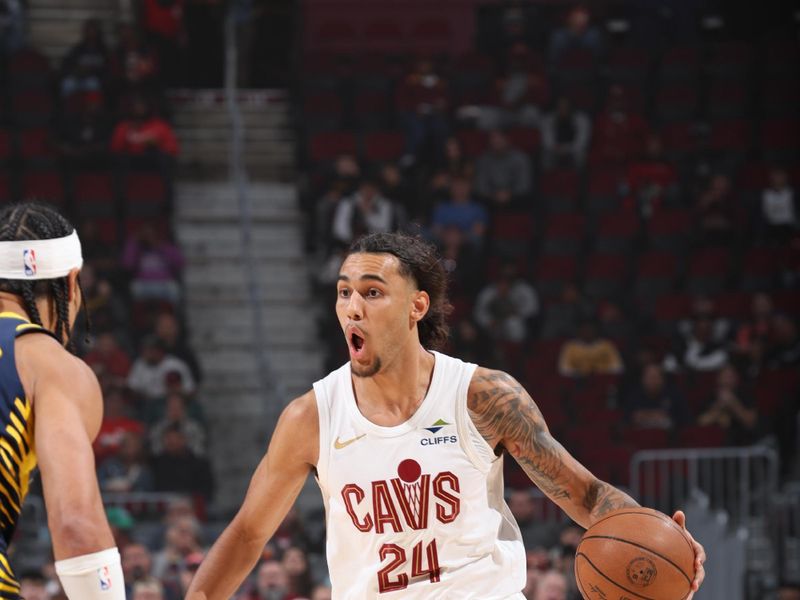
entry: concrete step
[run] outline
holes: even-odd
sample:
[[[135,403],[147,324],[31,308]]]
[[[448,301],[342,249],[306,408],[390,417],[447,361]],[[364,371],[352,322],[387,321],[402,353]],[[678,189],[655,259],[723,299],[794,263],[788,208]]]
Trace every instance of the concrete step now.
[[[177,129],[178,135],[182,143],[201,143],[211,141],[223,141],[230,143],[232,135],[229,123],[218,128],[204,127],[203,129],[191,127]],[[270,127],[246,126],[244,133],[244,142],[254,141],[265,143],[291,143],[294,139],[290,132],[282,128]]]
[[[284,302],[269,304],[263,303],[261,314],[263,325],[267,332],[271,331],[281,333],[294,331],[297,337],[303,339],[315,339],[316,333],[316,305],[306,299],[298,298],[295,304],[289,305]],[[190,301],[187,311],[192,324],[192,331],[218,327],[247,328],[255,328],[254,318],[249,307],[238,309],[219,304],[206,307],[196,305]]]

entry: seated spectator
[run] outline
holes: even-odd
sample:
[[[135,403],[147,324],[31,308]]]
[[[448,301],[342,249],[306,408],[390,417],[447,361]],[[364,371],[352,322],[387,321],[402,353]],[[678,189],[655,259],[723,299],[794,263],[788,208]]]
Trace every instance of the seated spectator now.
[[[67,99],[74,95],[91,95],[102,99],[108,73],[109,56],[104,40],[100,23],[96,18],[84,21],[81,40],[69,50],[62,63],[61,70],[61,97]]]
[[[311,592],[312,584],[308,561],[305,553],[301,548],[295,547],[289,547],[283,552],[282,563],[288,577],[289,583],[288,587],[289,593],[299,597],[308,597]]]
[[[166,410],[164,418],[154,424],[150,430],[150,445],[153,453],[157,454],[163,451],[163,437],[167,430],[173,427],[179,428],[185,436],[189,448],[196,456],[204,456],[206,452],[206,440],[205,429],[199,422],[188,415],[186,398],[182,394],[172,393],[166,397]]]
[[[381,166],[380,173],[380,190],[382,195],[401,207],[406,214],[412,219],[419,217],[423,207],[420,206],[420,199],[414,188],[404,176],[399,167],[393,163],[385,163]]]
[[[350,155],[341,155],[335,160],[333,173],[327,177],[328,181],[321,196],[317,201],[313,209],[314,213],[314,234],[308,242],[311,250],[317,251],[320,256],[325,257],[329,256],[336,242],[333,236],[333,222],[339,206],[343,199],[356,192],[361,171],[356,158]]]
[[[484,206],[473,199],[470,182],[462,177],[451,178],[450,197],[447,202],[439,203],[434,209],[431,224],[433,234],[441,240],[444,230],[454,226],[464,235],[466,241],[478,248],[482,247],[484,235],[488,224],[488,214]]]
[[[337,207],[332,226],[334,239],[343,244],[348,245],[363,234],[395,231],[403,225],[405,220],[401,209],[390,200],[381,196],[375,181],[366,176],[362,181],[356,193],[342,200]]]
[[[9,55],[18,50],[26,45],[26,32],[28,22],[26,16],[26,4],[20,0],[3,0],[0,3],[0,54]]]
[[[121,348],[113,332],[107,331],[98,333],[94,344],[94,348],[84,357],[84,361],[94,368],[98,367],[102,368],[103,372],[113,377],[119,384],[124,384],[127,378],[131,368],[131,359],[127,352]]]
[[[99,431],[93,445],[96,460],[98,464],[102,463],[105,459],[118,453],[127,434],[142,436],[145,432],[145,427],[142,422],[130,416],[123,392],[120,388],[113,388],[104,391],[104,405],[103,420]]]
[[[146,545],[138,543],[130,543],[120,549],[122,567],[126,592],[126,597],[131,597],[134,584],[150,577],[152,573],[152,557],[150,551]]]
[[[515,518],[520,529],[525,547],[531,549],[539,547],[551,548],[558,543],[559,527],[556,523],[547,523],[538,518],[534,499],[530,489],[512,490],[508,500],[508,506]]]
[[[41,570],[27,570],[19,573],[20,592],[19,590],[20,597],[26,600],[50,600],[51,596],[48,589],[48,581]]]
[[[62,120],[59,149],[68,166],[75,169],[96,169],[108,166],[108,145],[111,135],[111,122],[103,106],[100,96],[95,94],[86,96],[77,116],[71,114]]]
[[[511,145],[506,134],[498,129],[489,133],[489,148],[479,159],[476,164],[476,176],[475,191],[489,202],[493,209],[499,209],[508,208],[522,204],[531,190],[531,166],[529,158]]]
[[[541,108],[549,100],[549,84],[544,74],[531,69],[529,63],[529,52],[524,43],[517,43],[510,49],[506,74],[495,81],[491,105],[481,107],[478,115],[477,126],[484,130],[503,129],[513,127],[539,127]]]
[[[166,600],[164,593],[164,588],[162,584],[158,579],[152,578],[147,578],[136,582],[133,586],[131,600]]]
[[[167,376],[173,372],[180,374],[183,394],[190,395],[194,392],[195,384],[188,366],[180,359],[167,353],[163,344],[155,335],[149,335],[142,340],[141,347],[141,355],[135,360],[128,377],[128,387],[137,394],[146,400],[157,400],[165,397],[167,392]]]
[[[734,367],[726,364],[718,373],[716,386],[709,404],[696,420],[699,425],[715,425],[727,431],[727,443],[734,445],[747,445],[754,442],[758,418],[753,397],[744,387],[741,383],[741,377]]]
[[[182,516],[175,519],[173,523],[167,528],[164,538],[164,547],[154,554],[152,562],[152,576],[165,582],[176,583],[178,578],[178,573],[186,558],[203,550],[200,537],[201,533],[201,526],[193,516]]]
[[[201,378],[200,365],[194,352],[187,342],[178,319],[173,313],[167,312],[162,312],[157,317],[154,332],[156,336],[162,343],[166,352],[180,359],[188,365],[195,381],[199,382]]]
[[[124,328],[129,320],[129,311],[120,294],[115,292],[114,287],[108,278],[96,276],[93,264],[89,263],[82,267],[80,277],[83,294],[84,307],[91,316],[92,326],[99,331],[118,331]]]
[[[545,168],[550,168],[561,166],[580,168],[584,164],[591,132],[591,122],[588,116],[581,111],[575,110],[567,97],[562,96],[557,101],[555,110],[546,114],[542,120],[541,130],[542,138],[542,163]]]
[[[521,343],[526,339],[530,320],[539,313],[539,299],[532,285],[520,277],[515,266],[506,264],[502,269],[497,280],[487,285],[478,295],[475,302],[474,317],[476,322],[488,336],[498,342],[506,342]]]
[[[597,162],[609,164],[625,164],[643,154],[644,142],[647,138],[648,127],[646,122],[641,116],[630,111],[623,88],[619,86],[612,86],[609,91],[606,109],[595,117],[592,130],[591,156]]]
[[[567,578],[564,574],[557,570],[550,570],[538,576],[533,600],[567,600],[568,583]]]
[[[106,515],[116,547],[122,548],[133,542],[131,537],[136,523],[130,512],[124,506],[108,506],[106,509]]]
[[[157,84],[159,72],[157,54],[143,39],[135,25],[131,23],[121,23],[117,30],[117,43],[111,58],[110,70],[116,92],[120,95],[133,92],[151,93]]]
[[[758,357],[762,354],[771,334],[773,318],[776,314],[771,297],[765,293],[755,293],[751,302],[751,315],[749,319],[740,325],[736,332],[734,349],[735,353],[747,361],[760,362]]]
[[[129,431],[124,434],[118,452],[104,460],[98,467],[98,479],[102,492],[144,492],[153,491],[154,487],[153,473],[147,463],[143,435]]]
[[[618,374],[624,372],[624,365],[620,353],[615,344],[611,340],[598,337],[597,325],[593,319],[585,319],[580,325],[576,337],[565,342],[560,353],[558,369],[560,374],[569,377],[582,377],[594,374]]]
[[[484,281],[482,270],[478,267],[482,264],[481,249],[473,243],[469,243],[469,238],[457,227],[451,226],[441,230],[439,238],[440,254],[444,268],[448,275],[449,284],[453,295],[459,294],[471,297],[477,293]]]
[[[676,168],[663,156],[663,144],[659,135],[652,134],[647,137],[644,154],[628,166],[626,179],[631,198],[636,204],[639,213],[648,219],[656,209],[665,203],[668,197],[674,193],[674,189],[678,181],[678,174]]]
[[[738,206],[730,180],[726,175],[717,174],[712,176],[706,189],[702,191],[695,201],[694,208],[695,217],[698,227],[697,234],[700,242],[711,245],[735,242],[740,228],[740,221],[738,211]]]
[[[153,456],[152,462],[155,490],[161,492],[172,492],[199,495],[207,500],[211,499],[214,484],[210,464],[207,459],[197,455],[189,447],[187,438],[183,431],[181,423],[173,423],[164,429],[162,436],[162,450]]]
[[[667,383],[663,369],[658,364],[650,364],[643,368],[639,384],[630,392],[626,400],[626,410],[630,424],[635,427],[673,430],[678,426],[686,423],[689,416],[688,407],[684,398],[677,389]]]
[[[635,327],[630,316],[625,314],[621,306],[616,302],[610,300],[606,300],[599,303],[597,310],[597,317],[601,332],[603,335],[626,344],[634,339],[636,332]]]
[[[315,586],[313,590],[311,595],[310,600],[332,600],[332,591],[329,585],[322,584]]]
[[[788,368],[800,365],[800,341],[795,320],[788,316],[779,314],[772,319],[772,334],[765,352],[765,363],[768,368]]]
[[[593,308],[589,301],[583,296],[580,289],[573,282],[566,282],[562,288],[558,298],[547,306],[542,325],[541,336],[547,338],[567,337],[573,333],[575,323],[582,321],[592,314]]]
[[[186,78],[182,72],[182,55],[187,42],[187,35],[184,23],[184,0],[143,0],[141,4],[141,23],[150,43],[154,46],[160,61],[165,86],[179,86]]]
[[[165,120],[155,115],[148,103],[142,96],[137,96],[131,102],[128,116],[120,121],[114,129],[111,140],[111,151],[127,165],[134,166],[153,167],[165,169],[171,166],[172,161],[177,155],[179,150],[177,138],[170,124]]]
[[[728,362],[728,356],[727,343],[721,336],[715,335],[713,318],[709,313],[695,313],[689,330],[685,332],[677,356],[680,363],[688,369],[696,371],[716,371]],[[675,355],[667,359],[666,366],[670,369],[674,368]]]
[[[263,562],[257,567],[255,583],[252,589],[244,596],[244,600],[294,600],[297,596],[289,592],[289,578],[285,568],[281,563],[275,560],[268,560]]]
[[[182,568],[179,573],[180,585],[180,598],[184,598],[198,569],[202,563],[205,554],[201,552],[196,552],[186,556]]]
[[[419,59],[414,69],[401,83],[397,92],[396,105],[404,120],[407,141],[406,154],[402,159],[405,166],[413,164],[421,155],[439,160],[442,154],[448,128],[446,115],[449,103],[447,82],[435,70],[433,62],[428,59]]]
[[[132,274],[131,293],[135,300],[164,300],[176,305],[180,297],[180,287],[179,282],[184,264],[184,258],[179,248],[173,243],[165,239],[150,225],[145,225],[127,239],[123,253],[122,264]]]
[[[603,47],[603,41],[600,30],[596,27],[590,24],[591,16],[587,5],[581,4],[571,9],[567,14],[564,25],[554,30],[548,43],[548,59],[552,65],[556,65],[565,51],[574,48],[586,49],[592,52],[595,56],[599,55]]]
[[[769,176],[769,186],[762,191],[759,216],[760,236],[762,240],[785,243],[800,229],[800,219],[798,219],[798,210],[797,201],[794,190],[790,184],[786,170],[781,168],[771,168]]]
[[[472,179],[474,172],[474,167],[464,154],[463,148],[457,137],[448,137],[445,142],[444,151],[444,167],[443,171],[451,177],[461,176]]]

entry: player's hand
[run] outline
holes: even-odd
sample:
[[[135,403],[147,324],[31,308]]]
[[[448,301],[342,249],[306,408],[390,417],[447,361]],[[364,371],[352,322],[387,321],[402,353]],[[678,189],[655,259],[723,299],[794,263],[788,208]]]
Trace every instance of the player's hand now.
[[[691,600],[703,581],[705,576],[703,564],[706,559],[706,554],[702,545],[696,541],[686,528],[685,524],[686,520],[685,514],[681,511],[676,511],[672,518],[675,522],[682,528],[689,538],[694,548],[695,554],[695,578],[691,585],[691,591],[685,600]]]

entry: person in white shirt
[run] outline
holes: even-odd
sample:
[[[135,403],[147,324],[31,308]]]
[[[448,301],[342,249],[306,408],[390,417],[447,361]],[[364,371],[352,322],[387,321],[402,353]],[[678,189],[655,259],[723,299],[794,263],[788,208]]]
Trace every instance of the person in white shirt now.
[[[128,376],[128,387],[136,393],[148,400],[163,398],[167,392],[167,376],[171,373],[179,373],[181,382],[181,392],[189,396],[194,392],[195,386],[194,379],[187,364],[178,358],[165,352],[163,342],[151,334],[142,341],[142,352],[140,357],[136,359]]]
[[[349,350],[350,361],[313,385],[313,389],[290,403],[279,419],[267,453],[256,471],[240,511],[207,554],[187,593],[186,600],[228,600],[259,559],[265,544],[293,504],[310,473],[315,472],[326,507],[327,551],[333,598],[351,600],[384,598],[423,599],[524,600],[526,557],[519,529],[503,498],[503,453],[512,454],[535,484],[583,527],[588,527],[615,509],[638,505],[629,496],[592,475],[552,437],[536,404],[520,384],[507,374],[460,361],[434,350],[447,342],[446,273],[433,247],[416,237],[399,234],[373,234],[354,242],[341,268],[337,285],[336,313]],[[704,549],[694,541],[696,577],[691,586],[695,592],[704,578]],[[679,510],[673,518],[685,528],[685,516]]]
[[[797,231],[799,226],[797,209],[794,191],[790,184],[787,172],[781,168],[773,168],[770,172],[769,178],[770,184],[762,193],[760,214],[762,226],[762,237],[766,239],[777,239],[784,240]]]

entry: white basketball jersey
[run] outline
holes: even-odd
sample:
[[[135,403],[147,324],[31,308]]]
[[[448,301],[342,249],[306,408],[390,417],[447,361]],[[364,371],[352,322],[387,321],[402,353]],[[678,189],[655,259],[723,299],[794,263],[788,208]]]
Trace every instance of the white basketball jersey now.
[[[430,389],[416,412],[406,423],[391,427],[378,426],[361,415],[354,396],[349,362],[314,385],[320,420],[320,451],[317,473],[327,512],[327,556],[334,600],[362,600],[382,598],[423,599],[521,599],[526,577],[526,557],[519,529],[503,497],[502,462],[477,431],[467,412],[467,392],[475,366],[436,352]]]

